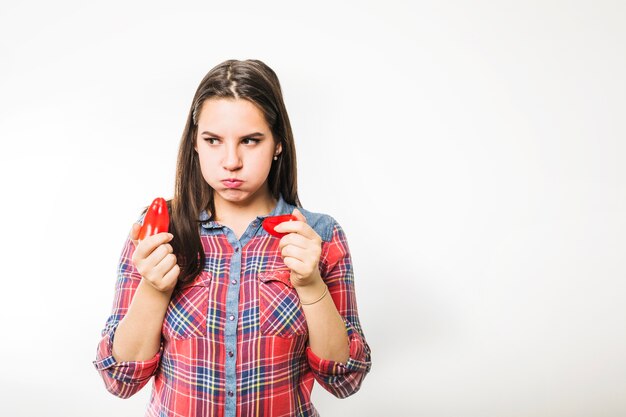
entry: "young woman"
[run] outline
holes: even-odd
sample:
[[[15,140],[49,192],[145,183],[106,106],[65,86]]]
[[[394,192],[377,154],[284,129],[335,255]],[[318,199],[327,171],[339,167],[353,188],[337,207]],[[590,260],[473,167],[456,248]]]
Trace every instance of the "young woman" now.
[[[344,231],[332,217],[302,209],[297,194],[295,145],[279,82],[274,71],[259,60],[229,60],[211,69],[196,90],[179,149],[174,199],[169,201],[170,233],[159,233],[138,241],[139,224],[134,224],[121,254],[112,313],[105,326],[94,363],[110,392],[125,399],[138,391],[155,375],[147,416],[318,416],[310,400],[314,380],[340,399],[357,392],[371,365],[370,352],[358,319],[351,259]],[[262,226],[263,218],[283,214],[294,214],[298,220],[281,223],[275,230],[286,234],[281,239],[268,234]]]

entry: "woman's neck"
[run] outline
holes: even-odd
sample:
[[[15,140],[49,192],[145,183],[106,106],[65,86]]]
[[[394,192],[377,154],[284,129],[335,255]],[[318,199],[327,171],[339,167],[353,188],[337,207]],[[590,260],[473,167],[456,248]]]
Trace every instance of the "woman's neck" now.
[[[268,194],[264,197],[258,198],[252,201],[241,204],[224,200],[217,197],[214,202],[215,206],[215,221],[223,224],[247,222],[248,223],[258,216],[266,215],[273,211],[278,201]]]

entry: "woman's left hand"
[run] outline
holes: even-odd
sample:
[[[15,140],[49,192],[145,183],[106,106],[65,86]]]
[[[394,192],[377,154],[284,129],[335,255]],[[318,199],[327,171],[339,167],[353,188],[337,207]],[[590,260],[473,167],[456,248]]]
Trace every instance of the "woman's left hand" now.
[[[318,265],[320,261],[322,240],[320,236],[306,223],[306,219],[298,209],[294,209],[293,214],[299,220],[283,222],[274,228],[278,232],[289,233],[281,238],[279,245],[284,262],[291,271],[291,281],[293,286],[297,288],[304,287],[317,283],[321,278]]]

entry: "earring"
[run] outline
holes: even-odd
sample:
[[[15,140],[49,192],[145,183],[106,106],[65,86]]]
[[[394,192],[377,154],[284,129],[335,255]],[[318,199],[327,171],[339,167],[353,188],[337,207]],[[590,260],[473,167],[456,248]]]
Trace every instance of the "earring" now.
[[[274,161],[278,160],[278,156],[276,155],[274,155],[273,159]]]

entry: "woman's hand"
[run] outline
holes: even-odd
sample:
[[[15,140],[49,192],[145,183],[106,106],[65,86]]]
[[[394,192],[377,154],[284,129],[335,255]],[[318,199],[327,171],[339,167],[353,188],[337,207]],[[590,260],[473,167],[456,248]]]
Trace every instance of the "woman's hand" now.
[[[147,237],[141,241],[137,241],[141,225],[135,223],[132,227],[130,235],[132,241],[135,246],[135,250],[132,257],[132,262],[145,281],[152,287],[161,292],[169,292],[173,291],[180,273],[180,268],[177,263],[177,259],[173,252],[172,246],[168,243],[174,236],[169,233],[160,233]]]
[[[296,289],[311,286],[320,282],[321,278],[318,265],[320,261],[322,240],[320,236],[306,223],[306,219],[298,209],[294,209],[292,214],[298,218],[298,221],[292,221],[284,222],[275,227],[276,232],[289,233],[281,239],[279,245],[284,262],[291,271],[291,280],[292,284]]]

